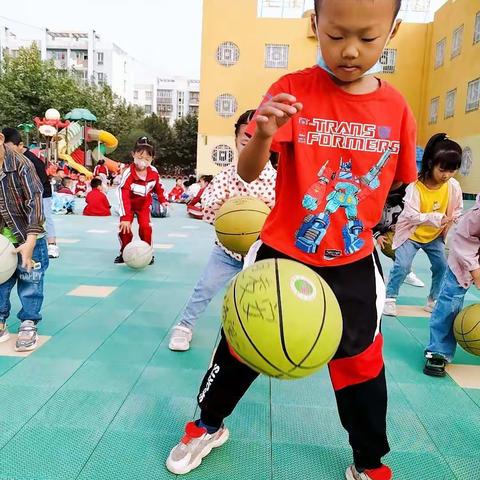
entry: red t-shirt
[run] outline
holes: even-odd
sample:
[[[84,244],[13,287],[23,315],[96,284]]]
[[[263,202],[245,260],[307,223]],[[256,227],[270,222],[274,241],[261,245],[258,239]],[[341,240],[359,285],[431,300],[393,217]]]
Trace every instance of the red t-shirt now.
[[[380,219],[387,195],[393,182],[412,183],[417,177],[415,157],[416,139],[416,123],[410,109],[401,94],[383,80],[375,92],[362,95],[352,95],[339,88],[325,71],[318,67],[313,67],[281,77],[269,90],[264,101],[279,93],[291,93],[303,104],[303,110],[277,132],[271,148],[280,153],[276,189],[276,203],[263,228],[260,238],[268,245],[306,264],[318,266],[331,266],[348,264],[370,255],[374,248],[372,229]],[[246,131],[251,134],[255,133],[256,124],[253,120]]]
[[[86,205],[83,212],[83,215],[90,216],[109,216],[111,215],[109,202],[106,196],[103,192],[98,189],[93,189],[86,195]]]

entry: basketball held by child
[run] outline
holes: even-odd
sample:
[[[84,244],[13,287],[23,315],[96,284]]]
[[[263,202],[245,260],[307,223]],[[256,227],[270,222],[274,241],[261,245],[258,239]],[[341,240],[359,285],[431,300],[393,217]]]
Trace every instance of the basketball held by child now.
[[[225,202],[217,213],[215,221],[215,229],[219,242],[231,251],[242,255],[246,255],[252,244],[258,240],[261,230],[271,209],[261,200],[253,197],[235,197]]]
[[[473,304],[463,309],[457,316],[454,322],[454,335],[459,345],[465,350],[473,355],[480,356],[480,304]]]
[[[152,259],[153,255],[153,250],[152,246],[145,242],[141,240],[136,240],[129,243],[125,248],[123,252],[123,257],[125,264],[131,268],[136,269],[140,269],[144,268],[149,265]]]
[[[280,379],[298,379],[312,374],[328,363],[337,351],[342,334],[342,318],[340,308],[336,298],[329,286],[318,274],[303,264],[284,259],[271,259],[258,262],[241,272],[233,279],[225,296],[222,319],[224,331],[230,347],[240,360],[256,371]]]
[[[17,267],[18,261],[18,257],[15,252],[15,248],[13,244],[4,236],[0,234],[0,284],[4,283],[11,278]]]

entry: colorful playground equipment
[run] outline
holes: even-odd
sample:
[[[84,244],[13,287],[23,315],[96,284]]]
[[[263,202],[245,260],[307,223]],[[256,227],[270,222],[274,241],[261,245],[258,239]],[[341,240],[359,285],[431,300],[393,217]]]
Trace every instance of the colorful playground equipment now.
[[[47,141],[46,158],[56,164],[59,159],[65,161],[69,167],[91,178],[94,174],[86,167],[85,152],[82,147],[83,143],[98,142],[92,153],[92,158],[96,162],[101,159],[105,159],[105,164],[109,171],[116,173],[120,170],[120,164],[104,156],[116,150],[118,143],[117,137],[106,131],[99,130],[83,125],[77,121],[61,121],[59,112],[54,109],[48,109],[43,119],[36,117],[34,121],[40,133],[46,137]],[[96,117],[85,109],[75,109],[65,116],[73,120],[77,118],[85,120],[84,116],[87,112],[92,117],[85,119],[91,121],[96,121]]]

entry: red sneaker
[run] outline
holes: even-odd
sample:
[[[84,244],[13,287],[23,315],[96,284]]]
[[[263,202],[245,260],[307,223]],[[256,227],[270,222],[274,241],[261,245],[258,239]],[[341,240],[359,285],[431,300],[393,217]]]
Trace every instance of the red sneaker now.
[[[388,466],[384,465],[378,468],[372,469],[366,469],[362,471],[358,471],[354,465],[348,467],[346,474],[346,480],[393,480],[393,474],[391,470]]]

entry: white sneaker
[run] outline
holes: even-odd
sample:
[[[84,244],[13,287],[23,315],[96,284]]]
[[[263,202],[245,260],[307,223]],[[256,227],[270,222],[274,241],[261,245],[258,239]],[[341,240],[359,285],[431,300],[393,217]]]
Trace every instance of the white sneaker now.
[[[396,303],[396,299],[394,298],[386,298],[383,311],[383,315],[390,316],[397,316]]]
[[[195,422],[191,422],[186,425],[185,434],[178,445],[172,449],[166,461],[166,466],[169,471],[178,475],[183,475],[198,467],[201,463],[203,458],[209,454],[213,448],[219,447],[225,443],[229,437],[229,430],[223,426],[216,432],[212,434],[208,434],[205,428],[198,427]]]
[[[190,349],[190,341],[191,343],[193,333],[192,330],[187,327],[180,325],[176,325],[173,329],[171,335],[169,343],[169,349],[173,351],[186,351]]]
[[[429,313],[433,312],[433,310],[436,304],[436,301],[429,298],[428,297],[426,305],[424,307],[424,311],[429,312]]]
[[[405,283],[412,286],[417,287],[425,287],[425,284],[418,278],[414,272],[410,272],[405,279],[404,282]]]
[[[6,322],[0,322],[0,343],[2,343],[7,341],[11,338],[10,337],[8,329]]]
[[[59,258],[59,249],[57,245],[55,244],[48,244],[48,254],[49,258]]]

